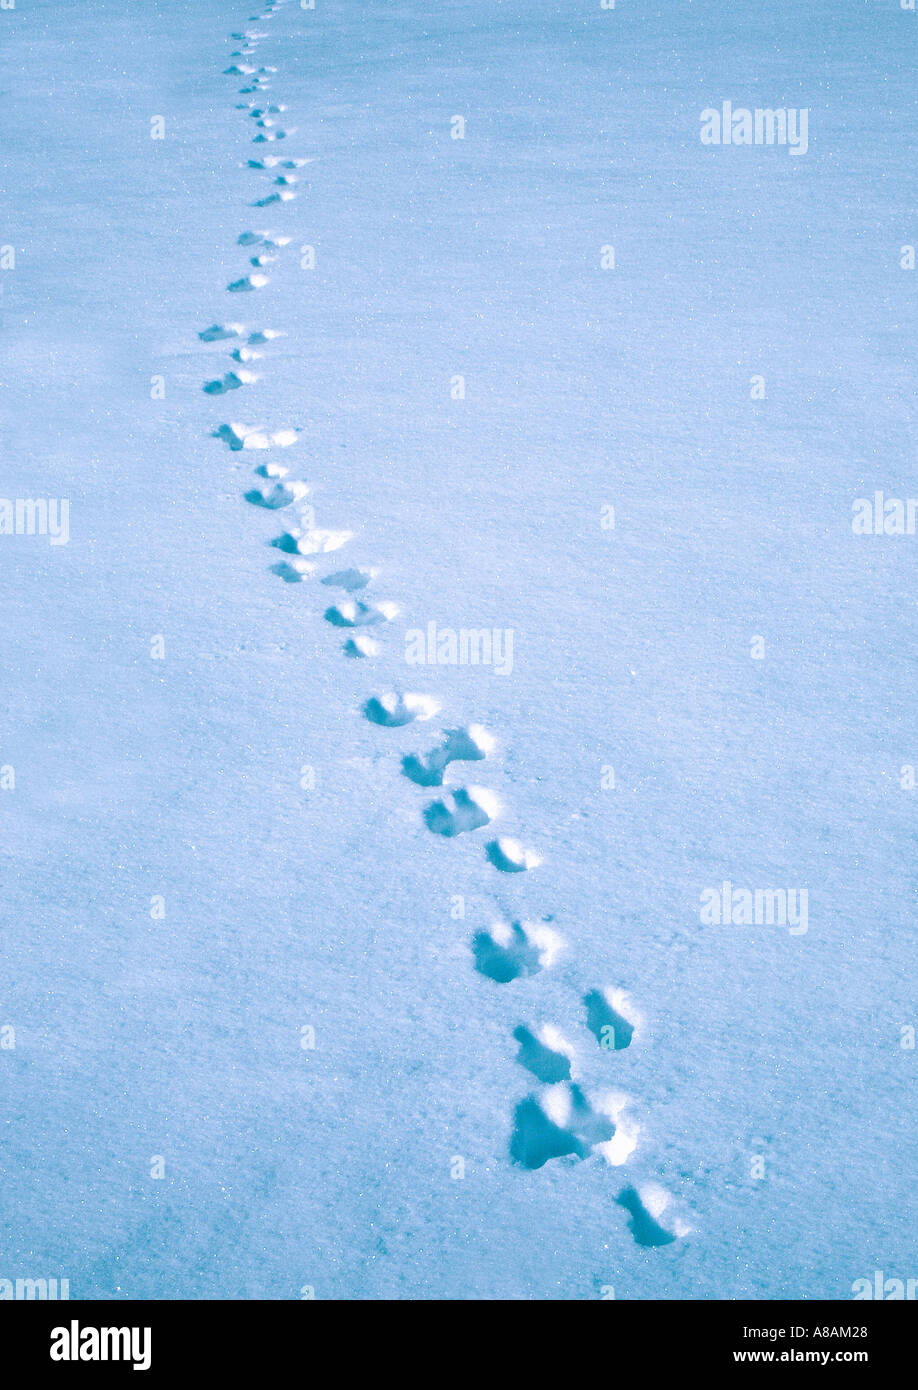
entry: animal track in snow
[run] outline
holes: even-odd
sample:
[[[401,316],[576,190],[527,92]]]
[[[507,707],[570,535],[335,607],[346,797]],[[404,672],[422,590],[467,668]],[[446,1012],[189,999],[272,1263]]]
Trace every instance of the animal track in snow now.
[[[690,1227],[672,1212],[672,1196],[657,1183],[647,1183],[638,1187],[630,1186],[624,1189],[616,1200],[629,1214],[629,1227],[637,1244],[646,1247],[655,1247],[670,1243],[689,1233]]]
[[[542,923],[516,922],[511,924],[496,923],[490,931],[481,931],[474,937],[473,950],[477,971],[498,983],[508,983],[518,978],[532,976],[552,965],[562,947],[562,938],[553,929]]]
[[[293,482],[283,481],[277,483],[268,491],[258,488],[253,488],[245,493],[245,499],[252,504],[271,510],[277,510],[291,505],[299,501],[308,494],[309,490],[308,486],[301,482]]]
[[[274,232],[262,231],[244,231],[237,239],[237,244],[247,247],[254,246],[263,247],[267,250],[278,250],[289,244],[291,238],[287,236],[281,236]]]
[[[338,550],[352,538],[353,533],[345,531],[336,531],[313,528],[291,528],[270,543],[288,553],[297,553],[303,555],[323,554]]]
[[[247,292],[256,290],[262,288],[269,283],[268,277],[259,273],[255,273],[241,278],[229,284],[226,289],[230,292]]]
[[[587,1014],[587,1026],[605,1050],[622,1050],[630,1046],[639,1018],[625,991],[618,989],[591,990],[583,999]]]
[[[269,433],[256,428],[237,423],[223,424],[214,432],[215,436],[227,443],[232,450],[237,451],[243,449],[266,449],[272,447],[288,447],[296,442],[297,432],[294,428],[283,429]]]
[[[501,811],[498,797],[486,788],[471,786],[456,790],[448,800],[439,800],[430,804],[424,811],[424,822],[432,832],[447,837],[454,837],[459,834],[480,828],[490,823]]]
[[[365,603],[353,600],[345,600],[339,604],[329,607],[325,614],[326,620],[336,627],[350,627],[367,626],[393,620],[399,613],[398,605],[387,601],[372,603]]]
[[[571,1079],[572,1072],[573,1052],[571,1046],[555,1026],[547,1024],[533,1032],[521,1024],[516,1028],[513,1035],[520,1045],[517,1061],[545,1084],[554,1084]]]
[[[334,572],[322,578],[320,582],[324,585],[341,588],[351,592],[364,589],[375,576],[377,572],[372,569],[366,571],[354,568]]]
[[[288,202],[294,199],[297,195],[291,190],[280,190],[253,201],[251,206],[260,208],[269,206],[281,202]]]
[[[534,851],[524,848],[520,842],[512,838],[502,837],[489,843],[486,850],[487,858],[492,865],[503,872],[523,872],[538,866],[542,861],[540,856]]]
[[[439,709],[439,704],[434,698],[422,694],[390,692],[378,697],[373,697],[364,704],[364,714],[372,722],[385,727],[399,727],[418,720],[423,721],[434,717]]]
[[[484,759],[494,748],[494,740],[484,727],[478,724],[472,724],[465,728],[458,728],[446,731],[443,744],[422,758],[414,753],[403,758],[402,765],[405,775],[417,784],[424,786],[442,786],[445,769],[452,761],[474,761]]]
[[[512,1160],[531,1170],[539,1168],[552,1159],[570,1155],[585,1159],[594,1146],[611,1140],[615,1133],[615,1125],[611,1118],[593,1105],[579,1085],[568,1082],[547,1087],[539,1096],[529,1096],[517,1106],[510,1148]]]
[[[583,1159],[594,1151],[613,1166],[621,1166],[637,1146],[638,1127],[624,1115],[629,1102],[627,1097],[617,1093],[605,1093],[591,1099],[576,1082],[562,1081],[547,1086],[538,1096],[529,1096],[517,1106],[511,1145],[511,1157],[527,1169],[538,1169],[551,1159],[569,1156]]]
[[[377,655],[380,649],[379,642],[368,636],[362,635],[357,637],[349,638],[343,645],[344,654],[349,657],[358,658],[365,658]]]
[[[614,1165],[624,1162],[636,1146],[638,1129],[627,1117],[628,1098],[617,1094],[589,1095],[575,1079],[576,1053],[562,1032],[552,1024],[515,1027],[518,1060],[543,1088],[517,1105],[509,1151],[515,1163],[536,1170],[554,1158],[583,1159],[593,1154]],[[545,921],[510,921],[476,933],[472,945],[475,969],[499,985],[532,978],[553,964],[564,942]],[[353,566],[324,575],[319,582],[344,591],[344,597],[324,611],[330,625],[351,630],[342,645],[350,658],[375,657],[380,646],[369,633],[399,613],[396,604],[370,601],[363,593],[376,571]],[[231,36],[239,45],[226,72],[246,79],[239,93],[248,99],[238,106],[255,125],[246,128],[257,145],[285,140],[296,130],[278,121],[287,107],[268,91],[275,68],[253,62],[254,45],[266,35],[259,27],[247,27]],[[320,530],[312,526],[313,509],[305,504],[286,514],[295,522],[270,543],[283,553],[270,570],[287,583],[297,583],[317,573],[312,557],[334,552],[352,538],[352,532]],[[421,787],[442,787],[451,763],[482,761],[494,751],[495,740],[480,724],[443,730],[441,743],[425,755],[410,754],[402,759],[404,775]],[[422,810],[423,820],[432,833],[450,838],[488,826],[500,810],[497,794],[477,785],[442,792]],[[596,988],[582,996],[587,1026],[605,1050],[629,1048],[641,1020],[622,989]],[[618,1197],[638,1244],[651,1246],[672,1241],[686,1229],[671,1218],[669,1194],[653,1185],[626,1188]],[[244,365],[262,358],[256,350],[281,335],[270,329],[248,331],[242,324],[216,324],[198,335],[203,342],[238,339],[230,355],[239,368],[216,376],[202,387],[207,394],[222,395],[258,380]],[[284,157],[258,150],[241,165],[268,175],[251,207],[278,209],[298,196],[297,170],[314,161],[312,157]],[[439,702],[429,695],[389,691],[366,700],[362,712],[370,722],[390,729],[435,717]],[[249,248],[249,272],[226,287],[232,293],[246,293],[269,285],[268,268],[293,238],[263,229],[240,232],[236,244]],[[244,494],[250,503],[271,511],[295,507],[310,491],[305,483],[289,480],[286,469],[270,461],[255,471],[266,482]],[[296,442],[301,431],[293,428],[274,430],[229,423],[214,431],[232,450],[281,448]],[[539,865],[541,856],[515,839],[500,836],[482,845],[489,863],[504,874],[521,873]],[[249,26],[273,17],[273,2],[264,15],[252,15]]]
[[[300,557],[295,557],[291,559],[281,561],[270,567],[272,572],[281,577],[285,582],[292,583],[301,581],[315,572],[316,565]]]
[[[244,385],[253,383],[258,380],[256,375],[248,371],[242,370],[238,372],[228,372],[222,378],[209,381],[204,385],[203,390],[209,395],[223,394],[231,390],[238,389]]]
[[[257,159],[251,158],[247,161],[247,167],[262,171],[278,168],[287,169],[297,169],[313,161],[309,158],[298,157],[294,158],[283,158],[279,156],[266,156]]]
[[[229,339],[242,336],[246,331],[245,326],[237,323],[215,324],[198,334],[200,340],[207,342]]]

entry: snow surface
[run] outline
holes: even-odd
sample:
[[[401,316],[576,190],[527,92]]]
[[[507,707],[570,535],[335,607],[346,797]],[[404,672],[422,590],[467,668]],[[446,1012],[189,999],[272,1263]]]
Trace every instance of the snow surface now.
[[[69,1277],[72,1298],[359,1298],[849,1298],[855,1278],[917,1275],[914,1154],[915,1004],[915,809],[899,769],[915,762],[915,538],[853,535],[853,499],[916,492],[915,275],[900,268],[900,246],[914,241],[917,18],[892,0],[734,0],[565,0],[316,0],[316,10],[235,0],[20,0],[2,14],[4,243],[15,246],[16,268],[2,271],[2,496],[70,499],[70,542],[0,535],[4,768],[0,953],[0,1277]],[[809,109],[809,151],[702,146],[698,114],[723,102]],[[700,894],[727,879],[739,887],[807,889],[809,929],[701,924]],[[405,632],[426,627],[513,630],[513,667],[406,664]]]

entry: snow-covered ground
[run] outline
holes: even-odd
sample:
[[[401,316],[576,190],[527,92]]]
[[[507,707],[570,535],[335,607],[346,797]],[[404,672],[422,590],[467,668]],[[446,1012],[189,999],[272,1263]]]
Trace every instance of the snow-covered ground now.
[[[71,1297],[346,1298],[850,1298],[857,1278],[918,1276],[914,1203],[915,839],[915,589],[917,536],[854,535],[854,499],[916,497],[915,283],[901,247],[914,243],[917,16],[894,1],[617,0],[316,1],[198,0],[20,0],[0,13],[4,118],[0,376],[2,498],[69,500],[69,539],[0,534],[3,719],[0,729],[0,1278],[69,1278]],[[741,106],[808,111],[808,150],[702,144],[701,111]],[[717,924],[702,894],[790,889],[800,925]],[[439,631],[497,630],[500,661],[476,665],[408,663],[431,622]],[[271,495],[273,464],[308,486]],[[542,861],[518,873],[506,837]]]

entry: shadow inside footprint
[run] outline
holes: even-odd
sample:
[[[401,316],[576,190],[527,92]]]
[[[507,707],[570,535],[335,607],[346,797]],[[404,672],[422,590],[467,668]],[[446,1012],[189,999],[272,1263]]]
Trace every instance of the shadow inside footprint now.
[[[468,729],[461,728],[446,730],[442,746],[433,750],[423,759],[414,753],[403,758],[402,767],[405,775],[419,786],[442,786],[445,770],[452,761],[475,761],[484,759],[493,746],[493,738],[479,725],[471,725]]]
[[[571,1076],[571,1061],[567,1055],[548,1046],[538,1038],[525,1026],[520,1025],[514,1031],[513,1037],[520,1043],[520,1051],[516,1059],[543,1083],[552,1084],[568,1080]]]
[[[589,1151],[571,1132],[555,1124],[547,1115],[534,1097],[529,1097],[516,1106],[515,1123],[509,1151],[513,1161],[530,1170],[538,1169],[552,1159],[572,1154],[582,1158]]]
[[[605,994],[597,990],[593,990],[584,996],[583,1002],[587,1011],[586,1025],[594,1035],[602,1048],[606,1050],[621,1050],[630,1046],[634,1033],[634,1025],[622,1013],[618,1012]]]
[[[465,789],[457,789],[452,797],[452,806],[441,800],[433,802],[425,808],[423,815],[425,823],[432,832],[447,837],[454,837],[462,833],[474,830],[488,824],[497,808],[489,804],[491,798],[482,791],[473,793]]]
[[[323,585],[342,588],[350,592],[354,592],[367,586],[372,577],[372,573],[362,571],[358,569],[348,569],[335,572],[324,577],[321,581]]]
[[[519,923],[514,923],[510,929],[506,941],[499,940],[492,933],[485,931],[477,933],[473,942],[476,970],[498,983],[507,983],[521,976],[535,975],[542,967],[542,950],[537,942],[533,941]]]
[[[676,1236],[659,1224],[647,1209],[638,1191],[633,1187],[628,1187],[616,1198],[617,1204],[623,1207],[629,1214],[629,1227],[637,1244],[644,1247],[655,1247],[674,1242]]]

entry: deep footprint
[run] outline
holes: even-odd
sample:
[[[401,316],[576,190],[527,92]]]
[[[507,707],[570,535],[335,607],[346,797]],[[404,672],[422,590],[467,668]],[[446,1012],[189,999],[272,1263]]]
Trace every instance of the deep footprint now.
[[[644,1247],[656,1247],[671,1243],[688,1232],[688,1228],[683,1222],[666,1215],[671,1205],[671,1195],[656,1184],[648,1183],[639,1188],[630,1186],[623,1190],[615,1201],[629,1213],[629,1227],[637,1244]]]
[[[622,1050],[630,1046],[638,1021],[638,1017],[624,990],[616,989],[591,990],[583,999],[587,1014],[587,1026],[594,1035],[602,1048],[606,1050]]]
[[[503,872],[523,872],[536,867],[542,862],[540,856],[535,852],[525,848],[518,840],[502,837],[489,843],[486,850],[487,859],[496,868]]]
[[[557,1028],[552,1025],[543,1025],[534,1033],[521,1024],[514,1031],[514,1037],[520,1045],[517,1061],[545,1084],[556,1084],[571,1079],[573,1050]]]
[[[564,1083],[549,1087],[540,1097],[530,1096],[518,1105],[510,1150],[512,1159],[527,1169],[538,1169],[551,1159],[571,1155],[581,1158],[586,1157],[594,1146],[611,1140],[615,1133],[615,1125],[606,1115],[593,1107],[580,1087],[574,1083]]]
[[[423,786],[442,786],[445,769],[452,761],[472,761],[484,759],[494,748],[494,739],[480,724],[473,724],[465,728],[459,728],[446,731],[444,743],[423,758],[413,754],[406,756],[402,763],[404,774],[417,784]]]
[[[372,697],[364,706],[365,716],[372,722],[385,727],[399,727],[418,720],[432,719],[439,709],[438,701],[429,696],[411,693],[405,694],[388,693],[379,697]]]
[[[482,931],[476,934],[472,947],[478,972],[499,983],[508,983],[518,978],[532,976],[552,965],[562,945],[562,939],[554,930],[541,923],[515,922],[511,924],[498,923],[489,931]]]
[[[449,801],[441,800],[432,803],[424,810],[424,820],[429,830],[442,836],[451,837],[480,828],[490,823],[500,812],[500,804],[497,796],[486,788],[472,786],[466,789],[459,789],[450,797]]]

